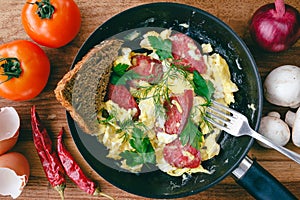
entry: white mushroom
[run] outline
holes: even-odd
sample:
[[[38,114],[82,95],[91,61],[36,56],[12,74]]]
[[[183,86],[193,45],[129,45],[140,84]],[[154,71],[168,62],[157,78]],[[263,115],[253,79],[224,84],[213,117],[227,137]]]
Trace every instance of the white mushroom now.
[[[275,111],[271,111],[273,112],[269,112],[268,115],[268,116],[272,116],[280,119],[281,116],[279,115],[281,114]]]
[[[287,112],[285,116],[285,122],[286,122],[288,126],[292,128],[293,127],[296,114],[296,113],[290,110],[288,111]]]
[[[267,76],[264,82],[264,90],[265,98],[271,103],[280,106],[295,108],[300,107],[300,69],[298,66],[290,65],[284,65],[279,67],[278,67],[271,71]]]
[[[280,119],[280,114],[278,113],[274,114],[276,115],[273,114],[263,117],[261,120],[260,126],[258,132],[264,136],[269,139],[274,143],[281,146],[285,146],[288,142],[290,139],[290,130],[288,126],[284,121]],[[269,148],[271,148],[270,147],[266,145],[259,141],[257,143],[264,147]]]
[[[300,147],[300,109],[299,107],[296,113],[295,113],[291,111],[288,111],[286,114],[285,120],[288,125],[292,128],[292,141],[296,146]]]

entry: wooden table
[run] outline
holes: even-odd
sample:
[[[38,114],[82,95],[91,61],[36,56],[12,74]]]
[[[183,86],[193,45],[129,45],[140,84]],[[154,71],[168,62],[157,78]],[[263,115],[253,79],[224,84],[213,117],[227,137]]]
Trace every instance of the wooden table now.
[[[47,181],[33,143],[31,134],[30,121],[30,109],[32,105],[36,105],[39,114],[51,136],[54,141],[61,127],[65,127],[67,133],[65,138],[65,142],[69,150],[88,175],[100,183],[104,192],[113,196],[117,199],[145,199],[145,198],[133,195],[119,189],[107,182],[94,171],[85,161],[77,149],[73,141],[69,131],[66,119],[65,110],[55,99],[53,91],[57,83],[68,70],[77,51],[94,29],[116,14],[134,6],[155,1],[151,0],[121,0],[123,1],[115,0],[75,0],[81,10],[82,18],[82,27],[77,37],[71,43],[64,47],[57,49],[43,48],[49,57],[51,62],[51,73],[49,81],[46,87],[39,96],[29,101],[21,102],[14,102],[0,98],[0,107],[9,106],[15,107],[21,118],[21,127],[19,141],[12,151],[17,151],[23,153],[29,159],[31,170],[31,175],[28,183],[19,199],[60,199],[60,197]],[[191,5],[205,10],[218,17],[226,23],[246,42],[254,56],[258,66],[262,79],[274,68],[284,64],[300,65],[300,40],[289,50],[278,54],[264,53],[256,49],[249,36],[248,29],[249,20],[256,9],[266,3],[271,3],[273,0],[243,0],[238,3],[234,0],[177,0],[176,2]],[[281,182],[296,196],[300,199],[300,169],[299,165],[275,151],[262,148],[255,143],[253,147],[249,152],[249,156],[257,159],[260,164],[272,174]],[[12,41],[18,39],[30,39],[24,31],[21,22],[21,10],[26,0],[20,1],[14,1],[0,0],[0,44]],[[195,195],[183,199],[254,199],[245,190],[235,183],[231,177],[228,177],[214,187]],[[106,199],[102,197],[92,197],[82,191],[68,179],[65,194],[65,199]],[[273,106],[266,102],[263,110],[264,114],[272,110],[278,110],[283,116],[287,110],[287,108]],[[300,0],[286,0],[286,2],[300,10]],[[300,154],[300,149],[296,147],[291,142],[286,146]],[[0,196],[0,200],[11,198]]]

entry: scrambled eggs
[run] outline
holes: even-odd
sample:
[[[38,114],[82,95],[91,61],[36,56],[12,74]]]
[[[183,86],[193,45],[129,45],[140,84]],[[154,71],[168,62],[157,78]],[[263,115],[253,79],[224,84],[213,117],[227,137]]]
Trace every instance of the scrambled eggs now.
[[[239,89],[230,79],[229,68],[225,60],[218,53],[213,53],[213,49],[209,43],[198,46],[185,36],[179,35],[175,37],[184,40],[186,45],[181,48],[188,48],[182,51],[174,49],[176,44],[172,31],[168,29],[160,33],[153,31],[146,33],[140,43],[141,48],[152,51],[145,53],[138,53],[127,47],[123,48],[121,54],[114,63],[114,67],[125,66],[125,72],[135,69],[133,57],[141,54],[145,60],[137,60],[143,68],[137,70],[126,79],[126,87],[136,102],[138,107],[124,108],[112,99],[108,99],[103,105],[103,112],[98,114],[100,130],[97,139],[107,147],[109,153],[107,157],[121,161],[121,168],[134,172],[139,172],[149,162],[155,165],[161,170],[173,176],[180,176],[185,173],[210,172],[202,167],[201,162],[210,159],[219,154],[220,146],[216,141],[221,130],[212,127],[204,120],[205,110],[210,100],[207,96],[197,95],[195,88],[198,84],[193,82],[196,74],[192,72],[198,70],[196,65],[194,69],[188,61],[203,62],[206,69],[201,75],[207,84],[211,84],[213,88],[212,98],[226,105],[234,102],[233,93]],[[185,143],[185,136],[181,136],[186,129],[195,127],[199,132],[198,141],[192,142],[191,135]],[[164,57],[168,50],[164,47],[170,45],[169,49],[179,52],[180,59],[175,59],[175,54]],[[174,129],[180,129],[181,133],[174,134],[166,131],[166,127],[170,121]],[[177,158],[168,157],[168,152],[167,148],[174,148],[174,151],[180,151]],[[161,73],[156,74],[153,80],[149,78],[156,65],[162,68]],[[145,78],[131,76],[141,71],[152,72]],[[191,100],[185,100],[185,91],[193,91]],[[187,160],[188,164],[181,164],[184,162],[170,161],[172,159],[178,159]],[[170,113],[181,120],[173,123]],[[181,141],[180,147],[170,144],[177,140]],[[156,47],[163,44],[163,50]],[[188,119],[184,119],[187,112],[189,113]],[[186,104],[192,102],[190,109]],[[149,65],[143,65],[147,60]],[[168,110],[167,103],[172,110]],[[139,138],[137,134],[143,134]],[[185,127],[181,127],[183,122]],[[146,156],[141,156],[144,152]],[[199,157],[199,162],[195,157]]]

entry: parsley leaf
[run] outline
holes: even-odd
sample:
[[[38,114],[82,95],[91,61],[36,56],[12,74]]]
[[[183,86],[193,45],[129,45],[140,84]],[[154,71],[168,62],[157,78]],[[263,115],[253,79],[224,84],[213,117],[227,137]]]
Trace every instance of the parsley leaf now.
[[[197,126],[193,123],[191,119],[189,118],[185,127],[180,135],[180,140],[183,146],[189,143],[190,145],[198,150],[200,150],[201,142],[202,142],[202,138],[203,134],[199,131]]]
[[[160,60],[164,60],[168,58],[173,58],[172,53],[172,44],[171,40],[167,39],[163,40],[162,38],[154,36],[148,36],[148,41],[149,39],[150,44],[154,50],[155,50],[157,55],[159,56]]]
[[[128,68],[129,68],[129,65],[128,64],[118,63],[117,65],[112,68],[113,72],[119,76],[123,76]]]
[[[114,72],[113,72],[111,76],[110,83],[114,84],[115,85],[126,85],[129,80],[139,79],[141,76],[132,70],[130,70],[126,72],[121,76]]]
[[[132,167],[138,165],[146,163],[155,163],[155,153],[149,138],[148,137],[144,135],[143,130],[137,127],[133,127],[132,137],[129,142],[131,146],[134,150],[129,151],[129,150],[124,151],[119,155],[123,158],[126,159],[126,163],[127,165]]]
[[[141,78],[139,77],[141,76],[132,70],[127,71],[130,65],[122,63],[119,63],[111,69],[113,70],[110,80],[110,84],[111,83],[115,85],[126,85],[127,81],[137,79]]]
[[[98,118],[98,122],[101,124],[108,124],[113,118],[114,120],[114,116],[112,115],[108,115],[108,117],[104,118],[106,119],[100,120]],[[102,110],[102,112],[103,112],[103,111]]]
[[[207,81],[201,76],[199,72],[195,70],[196,71],[193,71],[194,76],[193,80],[194,86],[194,90],[196,94],[203,97],[209,102],[210,102],[212,95],[213,94],[215,89],[214,90],[213,83],[211,81]]]
[[[138,156],[137,152],[127,150],[123,152],[119,155],[123,158],[126,159],[126,164],[129,166],[133,167],[137,165],[143,164],[144,162],[142,157],[140,156]]]

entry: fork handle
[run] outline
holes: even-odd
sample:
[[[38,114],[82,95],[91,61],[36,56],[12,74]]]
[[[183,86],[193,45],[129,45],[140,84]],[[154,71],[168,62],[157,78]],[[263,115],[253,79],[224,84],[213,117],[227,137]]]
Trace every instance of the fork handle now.
[[[297,198],[283,185],[273,176],[266,170],[255,161],[246,156],[237,169],[232,172],[233,177],[239,185],[243,187],[250,194],[257,200],[275,199],[290,200],[296,200]]]
[[[262,135],[254,131],[252,131],[251,136],[256,139],[271,147],[284,155],[293,160],[299,164],[300,164],[300,154],[297,153],[290,150],[286,148],[275,144],[268,139]]]

